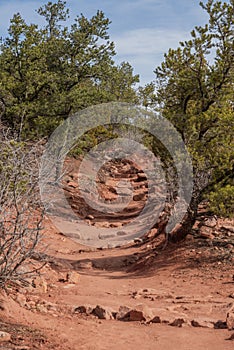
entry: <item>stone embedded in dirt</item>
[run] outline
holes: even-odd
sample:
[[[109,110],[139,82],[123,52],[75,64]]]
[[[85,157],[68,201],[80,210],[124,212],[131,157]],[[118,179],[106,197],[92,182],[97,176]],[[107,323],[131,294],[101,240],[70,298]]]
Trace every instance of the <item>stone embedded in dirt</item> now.
[[[67,273],[67,282],[75,284],[79,283],[80,278],[80,274],[79,273],[75,271],[70,271],[72,272]]]
[[[119,231],[115,234],[117,234],[117,236],[123,236],[127,235],[127,232],[123,231]]]
[[[226,322],[228,330],[234,330],[234,303],[227,313]]]
[[[203,223],[204,225],[208,227],[213,228],[217,225],[217,221],[215,217],[210,217],[212,218],[206,218]]]
[[[228,338],[226,339],[228,340],[234,340],[234,333]]]
[[[145,199],[145,193],[140,193],[135,195],[134,194],[133,199],[135,201],[139,201]]]
[[[46,305],[39,303],[37,304],[36,305],[36,310],[41,313],[46,314],[48,311]]]
[[[46,293],[48,289],[47,283],[43,277],[42,276],[38,276],[34,278],[32,282],[33,287],[36,289],[36,292],[41,293]]]
[[[116,315],[116,319],[118,320],[122,320],[127,313],[131,310],[129,307],[125,306],[121,306],[120,305],[119,310]]]
[[[215,237],[212,232],[213,232],[213,229],[209,227],[204,226],[200,228],[199,232],[199,236],[206,239],[214,239]]]
[[[100,319],[102,319],[111,320],[115,318],[116,312],[115,313],[112,309],[108,308],[105,308],[98,305],[92,310],[92,314],[96,316]]]
[[[181,326],[187,322],[182,318],[176,318],[173,322],[169,323],[169,325],[177,327],[183,327]]]
[[[142,243],[143,241],[143,239],[141,238],[134,238],[134,243]]]
[[[226,231],[228,231],[232,233],[234,233],[234,227],[229,225],[222,225],[221,228],[222,229]]]
[[[110,227],[114,228],[114,227],[118,228],[123,226],[123,223],[121,222],[114,222],[110,224]]]
[[[158,229],[157,228],[153,228],[144,236],[147,238],[152,238],[158,233]]]
[[[218,320],[218,321],[214,323],[214,328],[217,329],[226,329],[227,327],[227,323],[224,321]]]
[[[114,238],[115,236],[115,234],[99,234],[98,237],[99,239],[104,240],[111,238]]]
[[[15,301],[22,307],[26,306],[27,302],[26,300],[26,296],[20,293],[16,295]]]
[[[135,309],[130,310],[126,315],[125,313],[124,317],[120,320],[125,321],[146,321],[146,317],[145,319],[143,312]]]
[[[153,319],[150,320],[150,323],[161,323],[162,322],[160,317],[158,316],[154,316]]]
[[[153,311],[145,305],[141,304],[133,308],[132,308],[125,306],[120,306],[118,313],[116,315],[116,319],[123,321],[147,321],[149,322],[154,318]]]
[[[11,335],[9,333],[2,331],[0,331],[0,342],[10,341],[11,339]]]
[[[89,214],[89,215],[86,216],[87,219],[94,220],[95,219],[94,216]]]
[[[138,299],[142,297],[145,298],[150,298],[153,296],[151,295],[156,296],[158,297],[158,293],[155,289],[151,288],[143,288],[145,289],[140,289],[136,291],[135,290],[132,294],[132,296],[134,299]]]
[[[79,306],[74,309],[74,313],[83,313],[87,315],[90,315],[92,313],[93,309],[93,307],[89,305],[82,305],[80,306]]]
[[[94,226],[98,228],[109,228],[110,227],[110,223],[108,222],[95,222]]]
[[[78,183],[74,181],[69,181],[67,184],[69,187],[76,188],[78,187]]]
[[[198,319],[200,318],[196,319],[195,319],[191,321],[191,325],[194,327],[209,328],[214,328],[214,323],[212,321],[204,319]]]
[[[140,171],[137,175],[138,179],[141,181],[147,180],[147,177],[145,173],[143,172],[141,173]]]

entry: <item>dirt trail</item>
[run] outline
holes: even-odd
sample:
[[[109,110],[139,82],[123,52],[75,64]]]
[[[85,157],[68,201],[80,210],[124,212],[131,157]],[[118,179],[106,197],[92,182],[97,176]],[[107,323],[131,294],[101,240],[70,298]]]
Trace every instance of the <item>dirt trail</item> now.
[[[48,286],[46,292],[37,288],[26,291],[27,300],[39,300],[41,304],[49,304],[54,305],[52,311],[41,308],[27,310],[16,302],[6,303],[8,321],[26,325],[39,330],[47,337],[47,341],[43,344],[43,349],[101,350],[110,349],[150,349],[166,350],[172,348],[176,350],[196,350],[202,348],[216,350],[224,349],[228,350],[233,348],[233,340],[228,340],[232,333],[226,329],[214,329],[214,323],[218,321],[225,321],[227,311],[233,301],[232,264],[221,260],[218,256],[211,262],[207,259],[209,248],[204,240],[195,242],[189,240],[177,248],[169,247],[164,251],[149,257],[149,262],[140,268],[134,270],[139,254],[147,250],[144,246],[107,250],[80,252],[82,247],[68,238],[61,235],[50,229],[46,241],[51,243],[50,248],[47,253],[48,264],[42,269],[42,277]],[[168,322],[176,318],[183,318],[186,322],[180,327],[174,327],[166,323],[150,324],[138,321],[129,322],[100,319],[92,315],[81,314],[74,311],[82,305],[101,306],[118,312],[119,306],[127,306],[131,308],[146,308],[146,313],[153,310]],[[77,283],[69,283],[64,276],[71,271],[77,271],[79,275]],[[190,325],[191,320],[205,321],[210,328],[194,327]],[[36,345],[30,344],[28,349],[40,349]],[[17,349],[9,346],[3,349]],[[21,289],[18,294],[24,296]],[[212,327],[208,322],[213,322]]]
[[[77,231],[75,223],[67,219],[62,207],[59,216],[62,232],[58,232],[49,219],[45,219],[44,242],[48,248],[42,257],[46,264],[29,286],[20,288],[16,286],[10,292],[9,296],[4,295],[0,296],[0,329],[9,332],[12,337],[10,342],[0,342],[0,349],[9,350],[55,349],[60,350],[117,350],[121,349],[132,350],[196,350],[200,349],[213,350],[233,350],[233,332],[227,329],[226,318],[228,310],[234,305],[234,294],[233,267],[234,257],[233,240],[234,232],[229,230],[230,223],[218,232],[211,222],[202,234],[189,235],[186,241],[178,245],[168,245],[164,251],[157,248],[157,241],[152,242],[149,238],[124,247],[108,249],[87,248],[74,239]],[[132,179],[135,197],[130,204],[130,210],[120,215],[114,215],[112,219],[106,216],[101,217],[94,211],[90,214],[86,209],[81,212],[83,207],[77,188],[77,175],[73,170],[67,179],[66,194],[74,209],[88,224],[99,227],[114,226],[118,230],[124,230],[124,225],[140,212],[148,195],[144,174],[127,162],[122,169],[122,178],[127,178],[130,167],[133,171]],[[115,178],[103,181],[100,176],[99,182],[101,195],[109,200],[115,200]],[[41,264],[36,255],[33,264]],[[118,171],[118,163],[113,169]]]

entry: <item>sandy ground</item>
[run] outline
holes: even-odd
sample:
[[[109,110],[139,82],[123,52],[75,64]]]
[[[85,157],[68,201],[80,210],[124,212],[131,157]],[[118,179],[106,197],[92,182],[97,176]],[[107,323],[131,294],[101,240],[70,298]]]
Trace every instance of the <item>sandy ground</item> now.
[[[165,250],[146,255],[148,250],[144,245],[117,249],[85,251],[79,244],[58,233],[48,224],[46,240],[49,245],[47,252],[47,264],[40,272],[42,280],[46,283],[46,290],[38,288],[12,290],[10,296],[2,296],[1,321],[0,329],[9,331],[13,339],[9,342],[0,343],[0,349],[20,349],[97,350],[113,349],[176,350],[192,350],[205,349],[210,350],[233,349],[233,340],[229,340],[233,332],[223,329],[196,327],[191,326],[190,322],[197,319],[206,322],[225,322],[227,311],[234,301],[233,266],[233,255],[223,255],[206,240],[195,240],[191,238],[177,246],[168,246]],[[97,305],[119,311],[119,306],[144,307],[162,315],[169,321],[176,317],[186,320],[182,327],[174,327],[166,323],[155,324],[137,321],[128,322],[100,319],[92,315],[79,314],[73,311],[79,306],[87,304],[93,306]],[[20,305],[19,299],[38,300],[43,304],[49,303],[53,306],[51,311],[42,308],[32,309]],[[77,283],[69,283],[64,276],[70,271],[79,272]],[[12,300],[18,296],[18,302]],[[144,253],[144,259],[139,258]]]
[[[228,330],[225,323],[227,313],[234,303],[234,292],[233,267],[234,257],[233,240],[233,236],[216,237],[211,235],[211,239],[202,239],[189,235],[185,241],[177,245],[169,245],[162,251],[150,242],[113,249],[92,249],[82,246],[70,238],[56,231],[49,219],[45,219],[44,241],[46,248],[43,257],[46,264],[38,273],[32,284],[24,287],[15,286],[6,293],[0,293],[0,331],[10,332],[11,340],[2,342],[0,337],[0,349],[13,350],[55,349],[60,350],[166,350],[170,349],[177,350],[233,350],[233,331]],[[88,305],[93,308],[97,305],[116,314],[120,307],[126,306],[133,310],[142,310],[146,320],[130,321],[122,321],[115,319],[101,319],[92,314],[78,313],[78,307]],[[83,206],[76,195],[75,183],[70,181],[69,195],[79,210]],[[136,194],[144,193],[147,189],[140,176],[141,188],[135,179]],[[160,323],[151,323],[152,317],[160,317]],[[39,267],[42,263],[35,257],[34,263]],[[104,197],[111,194],[104,187]],[[139,202],[134,204],[138,210]],[[64,224],[68,230],[68,224],[64,221]],[[177,326],[172,324],[177,319]],[[69,226],[70,234],[73,228]]]

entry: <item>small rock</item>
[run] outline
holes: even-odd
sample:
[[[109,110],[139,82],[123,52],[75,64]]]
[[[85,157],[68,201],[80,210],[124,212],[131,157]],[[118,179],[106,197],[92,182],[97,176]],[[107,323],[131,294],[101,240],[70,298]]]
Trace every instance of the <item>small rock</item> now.
[[[98,305],[92,310],[92,314],[96,316],[100,319],[103,319],[110,320],[114,319],[114,315],[116,314],[114,311],[109,308],[104,308]]]
[[[94,226],[98,228],[109,228],[110,227],[110,223],[108,222],[95,222]],[[104,236],[106,235],[101,235],[105,238]]]
[[[36,306],[36,310],[44,314],[46,314],[48,311],[45,305],[41,304],[37,304]]]
[[[201,238],[208,239],[214,239],[215,236],[213,235],[212,230],[210,227],[204,227],[203,225],[199,231],[199,235]]]
[[[78,183],[77,183],[74,181],[69,181],[67,184],[69,187],[76,188],[78,187]]]
[[[116,315],[116,319],[118,320],[122,320],[126,314],[130,311],[130,308],[126,306],[120,306],[119,309],[118,313]]]
[[[234,340],[234,333],[227,339],[228,340]]]
[[[47,283],[43,277],[41,276],[37,276],[37,277],[33,279],[32,284],[34,288],[35,288],[38,293],[46,293],[48,288],[47,287]]]
[[[127,321],[146,321],[146,317],[145,319],[143,312],[138,310],[133,309],[131,310],[126,314],[122,320]]]
[[[228,330],[234,330],[234,304],[233,304],[229,311],[228,311],[226,319],[226,322]]]
[[[195,319],[191,321],[191,325],[194,327],[209,328],[214,328],[214,323],[212,323],[212,322],[208,320],[199,319]]]
[[[87,315],[90,315],[92,313],[93,309],[93,307],[89,305],[81,305],[83,306],[79,306],[74,309],[74,312],[77,313],[83,313]]]
[[[143,173],[138,173],[137,175],[138,179],[142,181],[143,180],[147,180],[147,178],[146,174],[142,172]]]
[[[15,299],[18,304],[22,307],[23,307],[25,306],[27,302],[26,303],[26,299],[25,295],[19,294],[17,294],[16,299]]]
[[[146,235],[147,238],[152,238],[157,234],[158,230],[157,228],[152,228]]]
[[[217,225],[217,221],[215,217],[211,217],[213,218],[208,218],[204,220],[204,225],[208,227],[213,228]]]
[[[75,284],[79,283],[80,275],[79,273],[75,271],[70,271],[72,272],[67,273],[67,282]]]
[[[229,249],[233,250],[231,249],[233,249],[233,245],[230,243],[228,244],[227,244],[226,248]]]
[[[134,241],[134,243],[142,243],[143,241],[143,239],[139,238],[135,238]]]
[[[159,316],[155,316],[151,321],[150,319],[150,323],[161,323],[162,322]]]
[[[120,222],[114,222],[110,224],[110,227],[114,228],[114,227],[118,228],[123,226],[124,225]]]
[[[136,201],[140,201],[144,199],[145,198],[145,194],[143,193],[139,193],[141,194],[137,194],[133,196],[133,200]]]
[[[124,321],[146,321],[151,322],[149,321],[153,319],[153,313],[152,309],[149,308],[145,305],[142,304],[138,305],[134,308],[130,308],[125,306],[121,306],[119,309],[119,311],[116,316],[117,319]]]
[[[186,321],[182,318],[176,318],[173,322],[169,324],[169,325],[177,327],[182,327],[182,326]]]
[[[127,232],[123,231],[119,231],[115,234],[117,234],[117,236],[123,236],[127,235]]]
[[[219,320],[218,321],[214,323],[214,328],[217,329],[226,329],[227,327],[227,323],[223,321]]]
[[[231,226],[227,225],[222,225],[221,229],[228,231],[232,233],[234,233],[234,227],[230,225]]]
[[[87,219],[94,220],[94,216],[89,214],[89,215],[86,216]]]
[[[116,236],[113,234],[99,234],[98,237],[99,239],[104,240],[111,238],[114,238]]]
[[[11,340],[11,335],[9,333],[2,331],[0,331],[0,342],[9,341]]]

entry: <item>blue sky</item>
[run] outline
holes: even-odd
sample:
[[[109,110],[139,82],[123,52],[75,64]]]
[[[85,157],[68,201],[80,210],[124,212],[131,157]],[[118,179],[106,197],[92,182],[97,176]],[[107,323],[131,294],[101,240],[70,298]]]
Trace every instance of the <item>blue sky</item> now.
[[[141,85],[150,82],[154,79],[154,75],[153,70],[163,61],[163,55],[170,47],[176,48],[179,42],[188,39],[190,32],[195,25],[203,25],[207,20],[207,15],[199,5],[199,0],[101,0],[67,0],[67,5],[70,10],[70,23],[78,14],[83,13],[86,17],[90,17],[95,14],[98,9],[103,11],[108,18],[112,21],[109,32],[112,40],[115,42],[117,55],[115,59],[117,63],[124,61],[128,61],[134,68],[134,73],[140,74]],[[6,36],[10,21],[14,13],[19,12],[28,23],[33,23],[44,24],[43,19],[37,14],[35,10],[47,2],[47,0],[0,0],[0,36]]]

